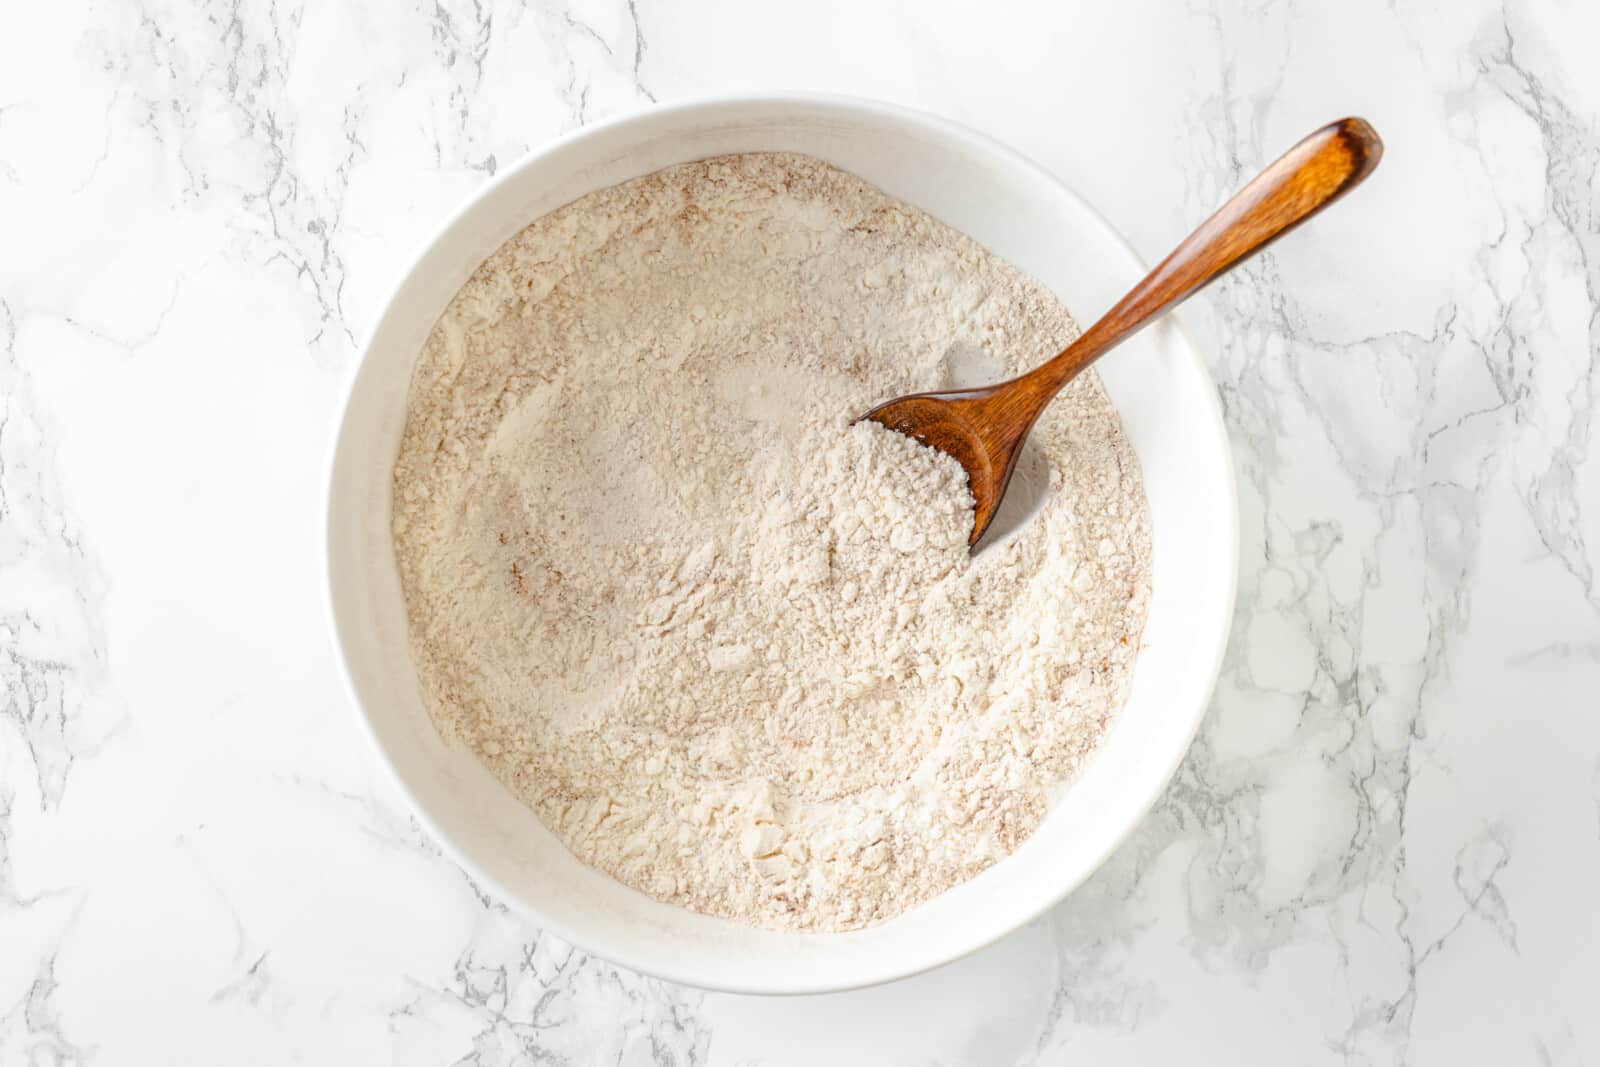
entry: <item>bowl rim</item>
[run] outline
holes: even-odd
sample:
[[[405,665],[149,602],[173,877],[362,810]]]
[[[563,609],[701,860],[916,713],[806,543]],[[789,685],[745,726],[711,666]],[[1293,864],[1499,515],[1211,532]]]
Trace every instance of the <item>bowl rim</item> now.
[[[1223,665],[1237,602],[1240,538],[1237,476],[1217,388],[1186,328],[1174,312],[1164,316],[1179,358],[1185,358],[1206,388],[1199,416],[1221,448],[1227,500],[1221,516],[1228,526],[1224,615],[1212,629],[1216,636],[1205,690],[1189,719],[1186,735],[1162,771],[1159,784],[1076,879],[1065,880],[1056,892],[997,931],[922,957],[902,959],[841,981],[792,981],[778,975],[740,985],[707,980],[692,969],[642,961],[621,941],[596,946],[588,936],[547,915],[480,868],[433,819],[386,751],[354,679],[338,612],[333,561],[337,469],[350,405],[374,340],[417,268],[476,205],[559,149],[605,135],[618,127],[746,107],[808,107],[836,115],[887,120],[980,150],[1034,174],[1071,199],[1098,228],[1108,248],[1114,248],[1140,276],[1150,268],[1124,236],[1092,204],[1051,171],[1014,148],[970,126],[918,108],[847,94],[787,90],[701,94],[643,106],[557,135],[529,151],[476,188],[419,242],[397,269],[346,374],[323,464],[321,549],[323,606],[346,699],[354,708],[371,751],[389,779],[438,848],[476,886],[485,886],[502,906],[552,932],[585,953],[642,974],[709,991],[761,995],[810,995],[861,989],[918,975],[964,958],[1005,938],[1056,906],[1095,873],[1128,838],[1165,793],[1207,715]]]

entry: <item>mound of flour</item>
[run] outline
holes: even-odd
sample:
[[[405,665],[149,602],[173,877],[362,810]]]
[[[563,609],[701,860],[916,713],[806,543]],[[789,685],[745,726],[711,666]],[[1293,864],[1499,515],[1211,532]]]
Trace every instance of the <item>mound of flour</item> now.
[[[1002,543],[969,555],[972,504],[961,469],[948,457],[852,416],[895,394],[1000,378],[1041,360],[1070,340],[1075,328],[1054,296],[966,238],[842,171],[798,155],[738,155],[676,167],[586,197],[536,221],[486,260],[439,319],[416,369],[394,482],[394,533],[419,678],[440,731],[470,747],[584,861],[661,900],[752,924],[834,931],[878,923],[976,874],[1017,847],[1045,814],[1045,785],[1072,777],[1122,703],[1146,613],[1150,535],[1138,464],[1096,379],[1082,376],[1041,419],[1024,465],[1039,510]]]

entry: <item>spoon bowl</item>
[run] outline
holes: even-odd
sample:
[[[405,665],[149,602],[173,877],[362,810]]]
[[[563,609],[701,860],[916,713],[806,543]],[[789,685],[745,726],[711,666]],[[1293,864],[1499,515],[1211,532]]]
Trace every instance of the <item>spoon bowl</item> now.
[[[980,389],[916,394],[898,398],[867,412],[862,418],[874,421],[955,457],[967,474],[976,507],[975,530],[968,544],[973,544],[992,521],[1014,470],[1021,449],[995,436],[1011,427],[987,410],[987,402],[1000,393],[998,385]]]

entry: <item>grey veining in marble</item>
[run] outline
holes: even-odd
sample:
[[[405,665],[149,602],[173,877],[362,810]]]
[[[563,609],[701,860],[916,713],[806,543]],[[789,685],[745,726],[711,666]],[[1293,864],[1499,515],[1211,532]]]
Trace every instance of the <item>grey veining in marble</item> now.
[[[1574,2],[1133,0],[1125,4],[754,4],[725,0],[329,0],[63,0],[0,12],[0,1063],[954,1064],[1001,1063],[1582,1064],[1600,1062],[1600,466],[1595,440],[1600,318],[1600,5]],[[361,337],[406,255],[487,175],[557,133],[661,99],[772,86],[850,92],[921,106],[989,131],[1060,173],[1153,258],[1300,134],[1341,113],[1363,113],[1386,135],[1388,156],[1366,189],[1182,311],[1217,379],[1236,453],[1243,523],[1241,590],[1233,642],[1205,729],[1158,808],[1096,878],[1047,917],[966,961],[885,989],[766,1001],[686,990],[597,962],[503,910],[438,852],[373,763],[340,688],[318,594],[318,485],[337,398]]]

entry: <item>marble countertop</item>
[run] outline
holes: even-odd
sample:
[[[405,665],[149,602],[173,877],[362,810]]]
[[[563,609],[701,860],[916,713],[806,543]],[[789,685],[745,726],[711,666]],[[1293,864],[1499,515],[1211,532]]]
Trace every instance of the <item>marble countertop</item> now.
[[[1595,439],[1600,339],[1600,4],[1137,0],[1114,5],[606,0],[327,0],[65,0],[6,6],[0,32],[0,1063],[953,1064],[1579,1064],[1600,1062],[1600,467]],[[362,337],[407,253],[496,169],[559,132],[662,99],[778,86],[872,95],[960,119],[1033,155],[1098,205],[1147,258],[1158,256],[1256,168],[1326,119],[1359,112],[1386,135],[1385,164],[1363,191],[1182,311],[1218,382],[1236,455],[1243,521],[1240,597],[1231,648],[1204,732],[1157,809],[1095,879],[1045,918],[964,962],[891,986],[838,996],[761,1000],[678,988],[591,959],[485,898],[420,830],[372,757],[338,681],[319,590],[320,481],[336,403]]]

